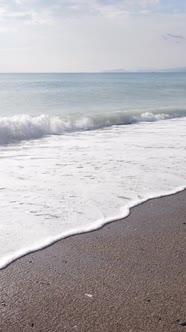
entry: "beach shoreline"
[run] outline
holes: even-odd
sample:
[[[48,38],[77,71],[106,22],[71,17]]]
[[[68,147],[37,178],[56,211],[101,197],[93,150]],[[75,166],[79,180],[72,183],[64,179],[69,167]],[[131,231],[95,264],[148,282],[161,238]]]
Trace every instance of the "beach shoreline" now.
[[[73,236],[63,239],[47,248],[27,255],[19,259],[0,272],[1,301],[0,306],[0,331],[34,331],[38,332],[59,331],[99,331],[105,331],[109,332],[122,331],[167,332],[184,331],[186,327],[181,325],[186,319],[186,240],[186,191],[173,195],[152,199],[131,209],[131,213],[127,218],[107,224],[98,230]]]

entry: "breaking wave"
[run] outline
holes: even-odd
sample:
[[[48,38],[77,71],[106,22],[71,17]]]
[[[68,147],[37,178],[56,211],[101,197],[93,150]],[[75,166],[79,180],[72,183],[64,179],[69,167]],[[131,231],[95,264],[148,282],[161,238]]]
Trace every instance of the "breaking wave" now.
[[[98,114],[82,115],[74,117],[65,117],[44,115],[44,114],[37,116],[23,115],[19,115],[8,117],[0,117],[0,145],[18,142],[24,140],[29,140],[41,138],[50,135],[61,135],[67,133],[73,132],[94,130],[113,126],[126,125],[143,122],[152,122],[156,121],[184,117],[186,117],[186,109],[161,108],[163,109],[159,109],[144,111],[134,111],[118,112]]]

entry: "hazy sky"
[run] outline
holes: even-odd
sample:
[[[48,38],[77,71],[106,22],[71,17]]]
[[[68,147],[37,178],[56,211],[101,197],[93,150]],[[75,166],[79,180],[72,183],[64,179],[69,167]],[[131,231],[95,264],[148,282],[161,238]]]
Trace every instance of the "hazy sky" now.
[[[120,68],[131,70],[149,68],[156,68],[186,66],[186,0],[0,0],[0,72],[60,72],[95,71]]]

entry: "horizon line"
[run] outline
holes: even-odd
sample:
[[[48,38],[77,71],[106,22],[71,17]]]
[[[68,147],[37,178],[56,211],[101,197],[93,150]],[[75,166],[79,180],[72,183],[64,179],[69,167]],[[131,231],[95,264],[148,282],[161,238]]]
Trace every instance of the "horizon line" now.
[[[166,72],[164,73],[173,72],[182,72],[186,71],[186,66],[182,66],[184,67],[175,67],[152,69],[153,68],[145,69],[128,70],[122,69],[110,69],[106,70],[90,71],[45,71],[38,72],[36,71],[23,71],[17,72],[19,71],[7,72],[0,72],[0,75],[7,74],[113,74],[122,74],[127,73],[125,74],[132,73],[159,73]]]

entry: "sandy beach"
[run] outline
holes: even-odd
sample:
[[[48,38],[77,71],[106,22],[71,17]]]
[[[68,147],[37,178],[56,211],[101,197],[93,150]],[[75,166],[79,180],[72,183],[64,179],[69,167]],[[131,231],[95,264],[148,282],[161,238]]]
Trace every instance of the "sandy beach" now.
[[[47,332],[77,331],[84,332],[114,332],[118,331],[125,332],[168,332],[185,331],[184,321],[186,320],[186,191],[174,195],[152,200],[134,208],[128,218],[109,224],[94,232],[75,236],[65,239],[45,249],[26,256],[9,265],[6,269],[0,271],[0,286],[1,290],[0,307],[0,332],[26,331]]]

